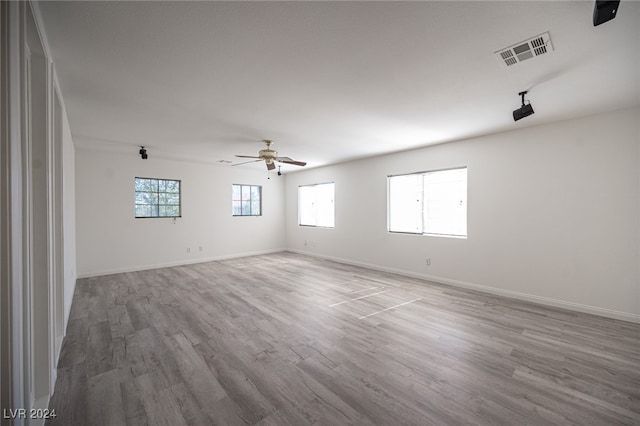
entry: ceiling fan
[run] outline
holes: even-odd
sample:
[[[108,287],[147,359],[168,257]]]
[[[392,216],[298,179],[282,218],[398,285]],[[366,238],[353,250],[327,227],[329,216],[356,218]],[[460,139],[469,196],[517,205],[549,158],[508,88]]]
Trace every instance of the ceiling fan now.
[[[266,145],[266,149],[259,150],[258,156],[254,156],[236,155],[236,157],[245,158],[250,158],[255,160],[234,164],[232,165],[235,166],[250,163],[264,160],[266,164],[268,170],[274,170],[276,167],[275,162],[297,165],[298,166],[305,166],[307,162],[296,161],[288,157],[279,157],[278,152],[270,148],[273,142],[270,140],[262,140]]]

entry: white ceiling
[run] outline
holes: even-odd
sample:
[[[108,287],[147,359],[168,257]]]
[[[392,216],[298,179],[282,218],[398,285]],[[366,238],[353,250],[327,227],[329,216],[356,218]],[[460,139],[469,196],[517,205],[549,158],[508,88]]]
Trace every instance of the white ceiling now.
[[[215,163],[221,160],[241,161],[234,154],[254,155],[262,148],[261,139],[271,138],[280,154],[317,166],[640,105],[640,3],[622,0],[617,18],[596,28],[592,24],[594,1],[528,2],[445,1],[439,2],[43,2],[39,4],[76,146],[137,153],[139,144],[147,146],[150,157],[177,158]],[[509,67],[502,65],[493,52],[549,30],[555,52]],[[514,123],[511,112],[520,105],[519,91],[526,90],[536,114]],[[283,165],[283,172],[295,170],[297,166]],[[261,163],[239,167],[265,167]]]

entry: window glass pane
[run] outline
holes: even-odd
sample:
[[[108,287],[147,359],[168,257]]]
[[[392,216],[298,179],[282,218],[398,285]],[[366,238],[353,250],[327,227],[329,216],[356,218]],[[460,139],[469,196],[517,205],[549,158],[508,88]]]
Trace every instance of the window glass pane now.
[[[305,225],[316,226],[315,200],[315,186],[300,186],[298,189],[299,213],[299,225]]]
[[[232,201],[232,214],[237,216],[242,214],[241,205],[241,201],[237,200],[239,201]]]
[[[317,185],[316,188],[317,193],[316,198],[316,202],[317,226],[328,227],[334,227],[334,184],[324,184],[322,185]]]
[[[149,217],[151,214],[151,210],[149,205],[137,205],[136,208],[136,217]]]
[[[136,204],[143,204],[147,202],[147,193],[140,192],[136,192],[135,195],[135,200]]]
[[[257,186],[252,186],[250,187],[251,193],[251,199],[254,200],[259,200],[260,198],[261,187]]]
[[[232,194],[232,200],[240,200],[241,198],[241,186],[239,185],[233,185]]]
[[[251,191],[249,186],[242,186],[242,195],[241,193],[242,198],[240,198],[244,201],[245,200],[249,200],[250,198]]]
[[[252,200],[251,203],[251,210],[250,214],[253,215],[259,215],[261,214],[260,209],[260,201],[258,200]]]
[[[424,213],[425,233],[430,233],[447,235],[466,236],[467,232],[467,169],[458,169],[425,174],[424,178],[425,192],[425,204]]]
[[[414,175],[394,176],[389,178],[389,231],[395,232],[416,233],[422,233],[422,189],[423,174],[412,174]]]
[[[251,201],[249,200],[243,200],[242,203],[242,215],[250,215],[251,213]]]
[[[158,194],[156,193],[151,192],[145,194],[146,196],[145,204],[157,204],[159,201]]]
[[[158,180],[156,179],[152,179],[150,180],[149,181],[149,190],[153,192],[158,192]]]
[[[139,178],[135,178],[135,191],[142,191],[146,190],[146,184],[148,182],[144,179]]]
[[[143,210],[142,211],[141,217],[152,217],[152,213],[153,214],[151,205],[143,205],[141,206]]]
[[[166,181],[162,180],[160,180],[159,183],[159,191],[162,192],[166,192]]]
[[[180,199],[180,198],[179,194],[171,193],[165,195],[166,201],[167,204],[172,205],[179,205]]]

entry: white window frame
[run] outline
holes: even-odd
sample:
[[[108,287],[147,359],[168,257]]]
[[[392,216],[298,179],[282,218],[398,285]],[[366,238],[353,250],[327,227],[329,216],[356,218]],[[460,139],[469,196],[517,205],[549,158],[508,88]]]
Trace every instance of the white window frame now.
[[[182,217],[182,181],[177,179],[138,177],[134,177],[134,192],[135,196],[134,203],[134,215],[136,219],[178,218]],[[154,190],[137,190],[136,185],[138,180],[151,181],[157,181],[157,185],[158,189]],[[138,202],[138,194],[143,194],[156,195],[157,200],[152,203],[144,203]],[[159,189],[160,183],[167,184],[168,182],[177,183],[177,192]],[[172,195],[177,194],[178,200],[177,204],[170,202],[160,202],[161,195]],[[177,207],[177,214],[164,213],[160,214],[161,207],[167,208],[168,207]],[[138,213],[138,206],[150,206],[150,214],[140,215]]]
[[[253,216],[255,217],[262,216],[262,185],[240,184],[232,184],[232,217],[242,217]],[[249,187],[250,197],[249,201],[250,203],[250,210],[248,214],[246,214],[241,205],[241,214],[236,214],[234,210],[234,206],[236,202],[240,202],[242,205],[242,191],[244,187]],[[252,189],[257,188],[258,194],[258,212],[254,214],[253,205]],[[240,190],[241,196],[240,200],[234,198],[233,192],[236,185]]]
[[[335,228],[335,182],[320,183],[298,186],[298,226],[325,228],[331,229]],[[318,200],[319,191],[330,185],[332,190],[330,205],[318,205],[323,200]],[[310,215],[313,218],[303,217],[304,208],[302,202],[308,202],[312,204]],[[329,220],[322,220],[323,212],[327,212],[330,208],[331,211]],[[308,191],[307,196],[312,198],[308,200],[304,200],[303,191]]]
[[[389,233],[462,238],[468,238],[468,209],[467,205],[468,191],[468,168],[466,166],[446,169],[433,170],[400,175],[387,175],[387,229]],[[454,227],[449,227],[447,232],[443,232],[443,224],[430,225],[429,209],[433,207],[438,200],[431,197],[427,186],[439,184],[433,177],[440,173],[447,172],[461,171],[465,171],[464,193],[457,196],[455,202],[460,199],[461,209],[455,212],[464,216],[457,225],[458,230],[452,232]],[[409,192],[398,196],[401,201],[393,202],[394,183],[401,184],[400,180],[393,182],[394,178],[407,178]],[[405,215],[405,220],[393,220],[399,215]],[[406,226],[397,226],[400,221]],[[432,177],[432,183],[429,182],[429,177]],[[438,194],[434,190],[432,194]]]

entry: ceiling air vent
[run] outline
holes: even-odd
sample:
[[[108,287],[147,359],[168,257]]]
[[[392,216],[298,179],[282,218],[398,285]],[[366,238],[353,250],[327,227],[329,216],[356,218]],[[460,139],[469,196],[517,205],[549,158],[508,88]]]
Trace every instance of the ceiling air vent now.
[[[552,45],[549,32],[544,33],[495,52],[496,55],[500,61],[507,66],[510,66],[518,63],[553,51],[553,45]]]

